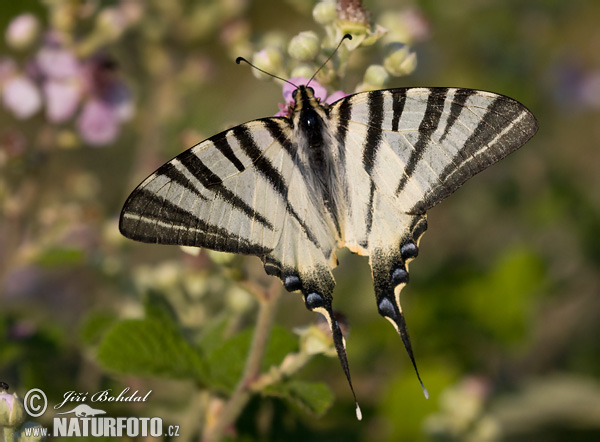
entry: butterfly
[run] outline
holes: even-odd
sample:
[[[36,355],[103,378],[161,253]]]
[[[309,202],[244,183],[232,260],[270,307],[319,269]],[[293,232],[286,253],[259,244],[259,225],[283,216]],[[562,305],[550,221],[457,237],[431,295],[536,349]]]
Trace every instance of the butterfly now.
[[[123,236],[143,242],[203,247],[219,251],[259,256],[268,274],[280,278],[288,291],[301,291],[307,309],[323,314],[330,326],[336,351],[355,399],[359,420],[360,411],[352,385],[343,335],[332,309],[334,285],[333,268],[337,266],[336,250],[345,247],[357,254],[370,257],[378,313],[390,321],[400,335],[426,396],[427,392],[419,376],[400,301],[400,290],[409,282],[408,265],[418,254],[420,240],[427,228],[426,212],[456,190],[468,179],[520,147],[536,133],[538,125],[532,113],[519,102],[500,94],[461,88],[401,88],[364,92],[347,96],[329,105],[319,101],[309,85],[298,85],[293,94],[294,104],[290,117],[269,117],[251,121],[226,130],[203,141],[163,165],[139,185],[128,198],[121,213],[119,227]]]

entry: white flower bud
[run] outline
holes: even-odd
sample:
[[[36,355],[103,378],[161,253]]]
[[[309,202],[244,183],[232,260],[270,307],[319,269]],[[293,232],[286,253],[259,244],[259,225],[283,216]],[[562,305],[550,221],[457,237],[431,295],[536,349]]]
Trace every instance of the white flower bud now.
[[[291,57],[300,61],[306,61],[314,59],[318,55],[320,48],[320,42],[318,36],[313,31],[305,31],[307,32],[302,32],[291,39],[288,48],[288,52]]]
[[[408,75],[416,69],[417,61],[415,52],[410,51],[409,47],[400,43],[390,45],[388,54],[384,60],[384,67],[391,75],[396,76]]]
[[[41,108],[42,100],[40,92],[35,84],[27,77],[18,75],[12,78],[4,83],[3,98],[4,106],[10,110],[18,119],[27,119],[37,112]]]
[[[18,16],[13,19],[8,26],[5,36],[7,45],[12,48],[20,50],[29,48],[39,34],[39,22],[37,18],[31,14],[26,13]]]
[[[302,329],[295,330],[296,332],[300,332],[300,352],[311,355],[323,354],[329,356],[335,356],[335,350],[331,336],[328,328],[322,328],[317,325],[312,325]]]
[[[227,293],[227,303],[230,308],[236,312],[240,313],[248,311],[252,308],[255,302],[251,294],[244,290],[234,285]]]
[[[105,39],[109,41],[115,41],[121,36],[125,29],[127,24],[127,20],[122,11],[116,8],[104,8],[97,17],[97,28],[102,34]]]
[[[18,427],[25,421],[25,412],[23,403],[21,398],[14,393],[12,395],[7,392],[2,392],[0,395],[0,427]]]
[[[298,77],[311,78],[314,73],[316,69],[312,66],[306,64],[303,64],[296,66],[292,71],[290,78]]]
[[[322,25],[328,24],[332,22],[337,18],[336,7],[336,3],[333,1],[329,1],[325,0],[316,4],[313,10],[313,17],[316,22]]]
[[[252,63],[259,68],[271,74],[277,75],[282,73],[283,65],[283,55],[280,49],[273,47],[268,47],[254,54],[252,59]],[[258,78],[266,78],[264,74],[256,70],[253,70],[254,75]]]
[[[367,68],[364,77],[363,82],[371,86],[375,89],[379,89],[385,87],[389,80],[389,75],[385,68],[381,65],[372,65]]]

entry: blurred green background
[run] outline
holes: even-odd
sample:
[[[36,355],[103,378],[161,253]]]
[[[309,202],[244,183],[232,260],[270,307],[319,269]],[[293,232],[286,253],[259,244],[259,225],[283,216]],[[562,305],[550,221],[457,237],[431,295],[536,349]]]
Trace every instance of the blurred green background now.
[[[364,420],[357,423],[346,381],[335,358],[314,357],[296,377],[325,383],[334,391],[335,403],[318,419],[272,398],[254,398],[239,418],[233,438],[243,440],[411,441],[420,440],[592,441],[600,439],[600,111],[600,2],[591,1],[468,1],[451,2],[366,0],[365,5],[376,19],[383,10],[417,11],[426,34],[412,44],[419,65],[412,75],[391,81],[390,86],[455,86],[495,91],[515,98],[530,108],[539,120],[540,131],[525,147],[476,177],[429,213],[429,230],[421,242],[419,258],[411,265],[411,284],[403,290],[403,305],[420,371],[431,397],[425,401],[397,333],[377,314],[367,260],[342,252],[336,275],[335,307],[349,319],[348,357]],[[120,237],[116,222],[125,197],[156,167],[198,141],[232,125],[276,113],[282,100],[280,85],[255,79],[248,67],[234,64],[236,55],[247,55],[278,33],[288,39],[299,31],[320,29],[311,18],[312,3],[292,0],[281,2],[230,0],[226,2],[73,2],[24,0],[0,5],[0,29],[4,30],[15,16],[29,11],[47,28],[61,23],[79,37],[94,35],[102,9],[130,4],[133,26],[116,31],[97,45],[117,63],[119,79],[130,88],[135,114],[120,126],[114,142],[93,148],[79,136],[72,121],[50,123],[42,110],[24,121],[0,108],[0,378],[22,395],[32,387],[42,388],[51,400],[58,403],[66,391],[97,391],[104,388],[154,390],[150,401],[142,406],[110,408],[112,415],[160,416],[181,426],[185,439],[198,438],[207,398],[189,382],[119,374],[97,361],[101,324],[142,316],[148,292],[158,293],[171,303],[183,325],[199,335],[215,316],[223,319],[233,334],[256,321],[256,302],[231,279],[263,279],[259,259],[245,258],[219,265],[204,252],[196,258],[176,248],[133,243]],[[298,294],[285,294],[280,302],[276,323],[288,331],[315,321]],[[36,47],[18,52],[4,41],[1,54],[12,57],[23,70]],[[380,46],[356,51],[357,61],[382,59]],[[362,73],[351,68],[340,88],[352,91]]]

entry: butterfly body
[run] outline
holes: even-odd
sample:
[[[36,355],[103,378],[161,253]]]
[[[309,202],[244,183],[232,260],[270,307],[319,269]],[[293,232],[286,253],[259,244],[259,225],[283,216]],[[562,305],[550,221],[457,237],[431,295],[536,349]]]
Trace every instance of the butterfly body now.
[[[202,142],[168,162],[143,182],[129,197],[121,213],[120,230],[127,237],[146,242],[198,246],[223,251],[256,255],[262,259],[266,272],[280,278],[288,291],[301,291],[307,308],[325,315],[331,327],[336,350],[351,386],[343,336],[332,310],[334,280],[331,270],[337,265],[336,250],[342,247],[369,258],[373,276],[377,309],[397,330],[416,368],[400,302],[400,291],[408,282],[408,263],[418,255],[418,243],[427,228],[426,211],[452,193],[469,178],[520,147],[537,131],[537,122],[531,113],[515,100],[493,93],[457,88],[406,88],[365,92],[345,97],[330,105],[320,104],[310,87],[301,86],[294,92],[295,104],[291,117],[277,117],[255,120],[227,130]]]

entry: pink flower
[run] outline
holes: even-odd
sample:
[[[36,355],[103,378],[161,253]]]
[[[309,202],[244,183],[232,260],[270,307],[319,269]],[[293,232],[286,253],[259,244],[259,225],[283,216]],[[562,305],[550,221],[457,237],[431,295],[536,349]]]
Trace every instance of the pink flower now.
[[[106,56],[100,55],[89,61],[86,66],[86,81],[88,85],[89,93],[105,102],[112,110],[120,122],[126,121],[132,117],[134,112],[131,91],[119,77],[116,64]]]
[[[70,119],[75,113],[79,104],[81,93],[81,85],[76,81],[60,81],[49,79],[43,86],[43,90],[46,103],[46,116],[49,121],[53,123],[61,123]]]
[[[289,80],[289,83],[284,83],[283,88],[283,96],[286,104],[278,103],[280,110],[275,116],[280,116],[291,117],[293,109],[295,105],[295,101],[293,98],[293,93],[296,88],[295,86],[306,85],[309,81],[309,79],[302,77],[294,77]],[[317,82],[313,80],[310,83],[309,87],[313,89],[315,97],[322,103],[330,104],[348,95],[342,91],[337,91],[328,96],[326,88],[321,85]]]
[[[108,144],[115,140],[120,130],[121,123],[132,117],[134,108],[131,92],[120,76],[115,62],[105,55],[100,54],[86,59],[79,58],[71,48],[65,44],[64,38],[60,33],[49,31],[44,37],[42,45],[33,58],[25,63],[24,69],[19,69],[12,59],[0,58],[0,86],[4,105],[18,118],[23,119],[28,118],[37,112],[44,103],[48,122],[58,124],[69,122],[79,112],[76,121],[76,127],[82,139],[91,145],[98,146]]]
[[[326,104],[332,104],[340,99],[350,95],[340,90],[329,95],[325,101]]]
[[[38,53],[36,59],[37,65],[42,75],[49,78],[58,79],[70,78],[78,75],[80,71],[80,65],[74,53],[67,49],[64,49],[53,45],[49,45],[42,48]]]
[[[37,87],[32,80],[22,75],[18,75],[11,78],[4,83],[3,90],[3,100],[4,106],[12,112],[18,119],[27,119],[37,112],[41,108],[42,102],[41,95]]]
[[[78,130],[83,139],[90,144],[96,146],[108,144],[114,141],[118,134],[121,123],[132,117],[134,109],[130,89],[122,82],[117,74],[116,65],[108,57],[100,55],[86,63],[84,71],[84,79],[90,99],[85,104],[77,123]]]
[[[98,146],[109,144],[115,140],[119,131],[119,121],[117,116],[106,102],[98,99],[91,99],[85,104],[81,113],[77,121],[77,127],[80,134],[85,141],[91,145]]]
[[[28,47],[37,37],[39,29],[39,23],[37,19],[34,15],[27,13],[16,16],[11,22],[10,22],[5,35],[6,43],[11,47],[17,49],[23,49]]]

